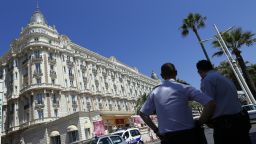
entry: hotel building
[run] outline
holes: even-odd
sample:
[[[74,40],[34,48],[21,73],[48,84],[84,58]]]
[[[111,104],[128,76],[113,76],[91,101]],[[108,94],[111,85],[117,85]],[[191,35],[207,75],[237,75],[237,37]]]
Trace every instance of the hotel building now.
[[[48,25],[42,13],[37,9],[33,14],[29,22],[26,27],[22,29],[18,38],[12,41],[9,50],[0,59],[0,74],[3,84],[2,92],[0,91],[2,113],[2,144],[15,144],[19,143],[34,144],[62,144],[89,139],[94,136],[112,132],[117,127],[132,123],[131,116],[135,114],[135,104],[138,97],[148,92],[160,82],[153,72],[151,78],[140,73],[136,68],[123,64],[114,57],[107,58],[74,43],[67,36],[59,34],[55,27]]]

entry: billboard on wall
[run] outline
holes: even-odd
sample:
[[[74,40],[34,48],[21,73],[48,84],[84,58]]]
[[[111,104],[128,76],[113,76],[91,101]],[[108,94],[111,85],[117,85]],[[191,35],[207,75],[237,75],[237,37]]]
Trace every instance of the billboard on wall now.
[[[93,122],[94,130],[94,134],[95,136],[99,136],[104,135],[105,131],[104,124],[103,120],[99,121],[97,121]]]

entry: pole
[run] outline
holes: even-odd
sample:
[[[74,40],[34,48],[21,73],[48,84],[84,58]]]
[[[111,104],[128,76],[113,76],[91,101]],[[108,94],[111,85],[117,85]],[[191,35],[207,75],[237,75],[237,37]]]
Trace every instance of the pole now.
[[[3,125],[3,120],[2,122],[3,118],[2,120],[3,117],[2,112],[3,98],[3,81],[4,80],[0,79],[0,144],[1,144],[2,131]]]
[[[225,43],[225,42],[222,37],[216,25],[214,23],[214,27],[217,32],[217,39],[224,53],[227,57],[229,63],[239,83],[241,87],[245,93],[245,94],[247,97],[250,103],[255,104],[256,104],[256,102],[246,82],[237,64],[235,59],[232,56]]]

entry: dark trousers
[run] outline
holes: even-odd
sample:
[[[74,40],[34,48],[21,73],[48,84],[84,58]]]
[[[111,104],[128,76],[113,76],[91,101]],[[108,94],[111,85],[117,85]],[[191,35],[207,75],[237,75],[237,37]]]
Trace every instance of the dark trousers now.
[[[204,133],[204,129],[199,127],[196,127],[196,128],[185,130],[178,131],[174,132],[166,133],[161,136],[161,144],[207,144],[207,142]]]
[[[213,136],[214,138],[214,143],[217,144],[251,144],[250,136],[249,135],[249,131],[251,127],[249,117],[247,112],[240,112],[240,113],[233,115],[227,115],[219,117],[213,120],[214,132]]]

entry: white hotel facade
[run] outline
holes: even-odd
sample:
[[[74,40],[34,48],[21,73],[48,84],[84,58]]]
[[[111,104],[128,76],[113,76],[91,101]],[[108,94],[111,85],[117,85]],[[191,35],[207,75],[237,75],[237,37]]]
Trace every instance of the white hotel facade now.
[[[28,25],[22,29],[19,37],[12,42],[9,51],[0,58],[0,77],[3,81],[3,104],[2,108],[3,112],[2,119],[2,144],[15,144],[19,143],[34,144],[64,144],[87,139],[97,135],[112,131],[117,126],[123,126],[130,123],[131,117],[135,112],[135,105],[137,98],[143,94],[148,92],[160,82],[155,75],[151,78],[139,73],[137,69],[126,65],[120,62],[114,57],[107,58],[91,51],[74,43],[66,36],[59,34],[55,28],[48,25],[41,12],[37,9],[33,14]]]

